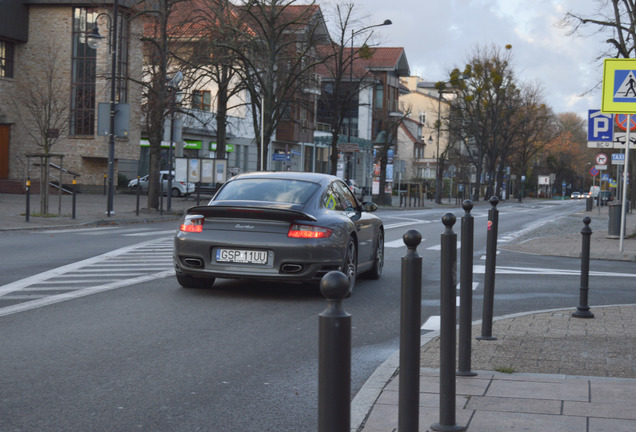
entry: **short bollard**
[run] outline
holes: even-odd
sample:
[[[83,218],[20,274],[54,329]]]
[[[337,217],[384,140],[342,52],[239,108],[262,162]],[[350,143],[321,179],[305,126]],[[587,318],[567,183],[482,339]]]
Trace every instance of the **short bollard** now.
[[[488,214],[487,241],[486,261],[485,265],[484,288],[483,310],[482,317],[482,331],[479,340],[496,340],[497,338],[492,336],[494,300],[495,271],[496,267],[497,238],[498,226],[498,211],[496,207],[499,201],[498,197],[492,196],[489,201],[492,206]]]
[[[452,229],[456,221],[456,217],[451,213],[446,213],[441,219],[446,228],[441,237],[441,269],[440,304],[441,308],[440,345],[440,421],[431,425],[431,429],[437,431],[464,431],[465,427],[456,424],[456,380],[455,376],[456,354],[456,274],[457,248],[457,236]]]
[[[342,301],[347,295],[349,288],[349,282],[347,277],[344,273],[337,271],[331,271],[321,278],[320,288],[323,295],[328,301],[327,309],[319,315],[319,335],[318,406],[318,432],[349,432],[351,425],[350,400],[351,386],[351,316],[342,309]]]
[[[582,238],[581,268],[580,285],[580,295],[579,304],[576,311],[572,313],[572,317],[583,318],[594,318],[594,314],[590,310],[588,303],[589,285],[589,272],[590,250],[590,244],[592,231],[589,225],[592,220],[587,216],[583,220],[584,226],[581,230]]]
[[[31,183],[30,178],[27,178],[26,185],[26,212],[25,214],[26,222],[29,222],[30,214],[30,195]]]
[[[76,219],[76,193],[77,181],[75,176],[74,175],[72,182],[72,219]]]
[[[473,297],[472,293],[473,269],[474,218],[470,213],[474,204],[469,200],[465,200],[462,204],[465,213],[461,220],[461,254],[460,277],[460,306],[459,329],[458,352],[458,366],[457,375],[462,376],[474,376],[478,373],[471,371],[472,331],[472,305]]]
[[[402,257],[401,266],[401,305],[400,358],[398,424],[398,430],[402,432],[417,432],[419,423],[420,342],[421,328],[421,301],[422,259],[417,252],[416,248],[421,243],[422,237],[417,230],[408,230],[403,236],[403,240],[407,248],[407,253]]]

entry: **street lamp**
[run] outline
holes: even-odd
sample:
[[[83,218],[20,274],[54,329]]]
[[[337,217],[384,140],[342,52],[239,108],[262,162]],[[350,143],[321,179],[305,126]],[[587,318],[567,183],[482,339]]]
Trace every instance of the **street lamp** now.
[[[351,29],[351,47],[349,71],[349,83],[351,93],[353,90],[353,75],[354,53],[354,36],[368,29],[383,26],[391,25],[393,21],[386,19],[383,23],[367,26],[355,31]],[[351,107],[353,100],[353,92],[349,100],[348,133],[348,143],[351,143],[351,130],[353,115]],[[350,159],[351,157],[350,152],[346,152],[345,179],[348,185],[350,178]]]
[[[95,20],[95,26],[92,33],[87,38],[87,43],[93,48],[97,47],[97,43],[105,37],[100,35],[97,26],[97,19],[103,15],[109,18],[110,46],[112,56],[111,61],[111,81],[109,138],[108,151],[108,186],[107,209],[106,213],[109,217],[114,214],[113,207],[114,183],[114,163],[115,141],[115,124],[116,104],[115,100],[116,90],[117,50],[118,18],[118,0],[114,0],[113,5],[112,18],[106,14],[100,13]]]
[[[168,156],[168,184],[167,207],[167,211],[171,211],[171,205],[173,173],[173,154],[174,132],[175,124],[174,126],[176,103],[177,95],[180,89],[179,85],[183,78],[183,75],[181,71],[177,71],[176,73],[168,83],[167,87],[172,91],[171,106],[170,135],[170,140]]]

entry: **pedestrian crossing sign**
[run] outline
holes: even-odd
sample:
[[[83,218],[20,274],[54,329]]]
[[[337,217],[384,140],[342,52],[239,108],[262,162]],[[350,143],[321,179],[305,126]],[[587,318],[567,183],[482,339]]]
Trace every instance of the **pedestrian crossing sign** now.
[[[603,87],[601,112],[606,113],[636,114],[636,59],[604,59]]]

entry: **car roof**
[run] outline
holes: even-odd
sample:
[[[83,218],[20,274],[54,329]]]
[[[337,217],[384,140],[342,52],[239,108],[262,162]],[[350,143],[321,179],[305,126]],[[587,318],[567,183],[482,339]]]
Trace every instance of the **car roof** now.
[[[256,172],[251,172],[238,174],[230,179],[235,180],[253,178],[270,178],[277,179],[300,180],[309,181],[321,184],[324,184],[339,179],[338,177],[331,175],[319,173],[288,171],[260,171]]]

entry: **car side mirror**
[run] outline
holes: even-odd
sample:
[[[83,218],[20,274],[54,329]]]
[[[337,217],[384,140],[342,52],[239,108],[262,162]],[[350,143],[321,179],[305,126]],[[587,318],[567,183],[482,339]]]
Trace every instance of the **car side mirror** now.
[[[362,210],[366,212],[375,212],[378,208],[377,204],[376,204],[372,202],[363,202],[362,205]]]

